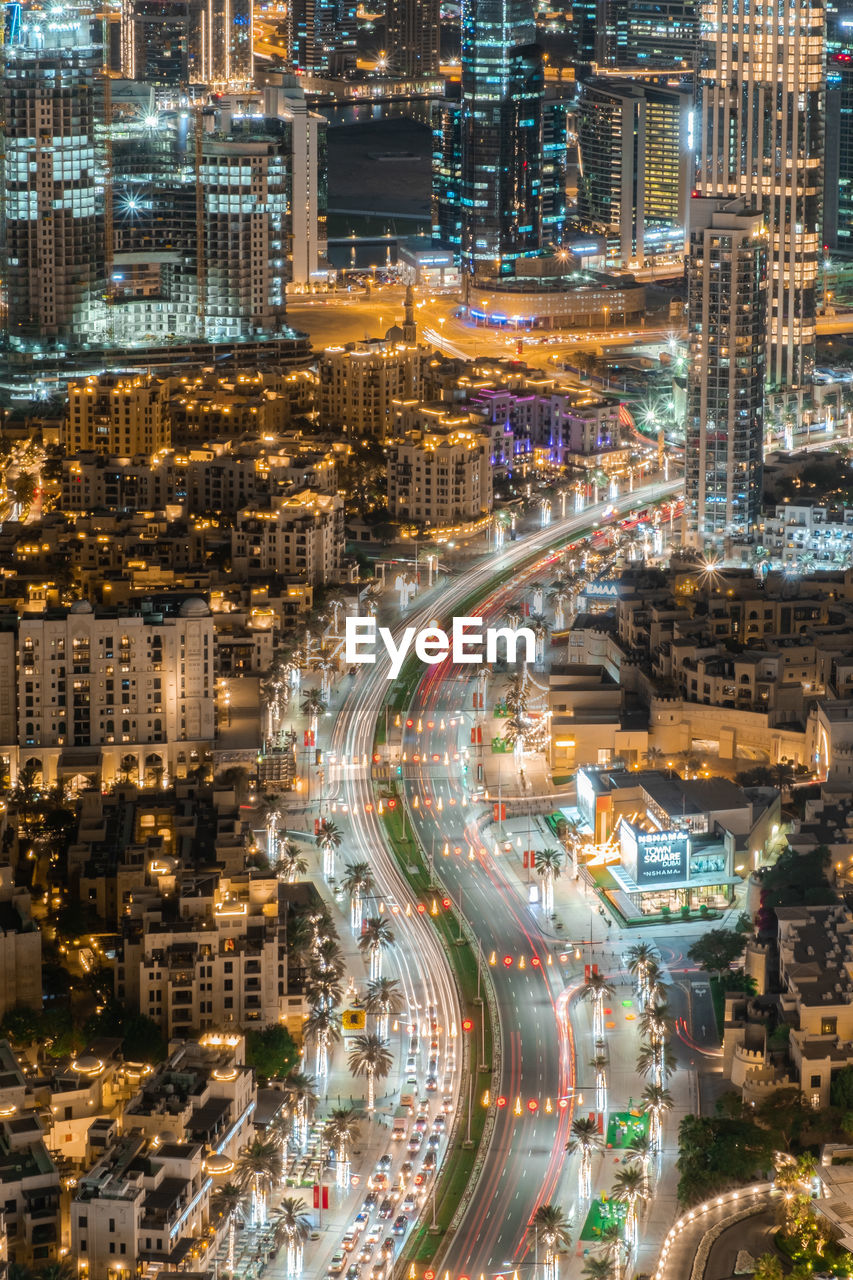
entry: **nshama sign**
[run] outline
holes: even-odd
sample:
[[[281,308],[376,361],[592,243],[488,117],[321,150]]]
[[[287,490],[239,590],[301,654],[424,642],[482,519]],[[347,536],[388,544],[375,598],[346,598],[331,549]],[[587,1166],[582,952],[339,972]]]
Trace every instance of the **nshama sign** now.
[[[686,880],[688,875],[690,842],[689,833],[678,830],[670,830],[646,832],[623,820],[620,828],[622,864],[638,886],[660,885]]]

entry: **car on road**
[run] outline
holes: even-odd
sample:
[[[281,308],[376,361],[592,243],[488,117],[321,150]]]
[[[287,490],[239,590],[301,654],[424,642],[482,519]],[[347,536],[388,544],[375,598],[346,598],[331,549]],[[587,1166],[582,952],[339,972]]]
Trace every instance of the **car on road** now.
[[[430,1046],[430,1052],[433,1054],[437,1054],[439,1050],[439,1042],[437,1038],[432,1038]]]
[[[429,1075],[433,1075],[437,1074],[438,1068],[438,1064],[437,1057],[434,1056],[429,1059],[427,1074]]]
[[[346,1280],[360,1280],[362,1272],[360,1264],[354,1263],[348,1267],[346,1274]]]
[[[437,1132],[444,1132],[446,1127],[446,1119],[444,1113],[438,1113],[433,1121],[433,1129]]]
[[[377,1223],[370,1227],[365,1239],[365,1243],[372,1246],[378,1244],[382,1229]]]
[[[358,1233],[362,1230],[367,1223],[368,1219],[368,1213],[363,1208],[356,1216],[353,1226],[353,1230]]]
[[[372,1212],[378,1202],[378,1197],[375,1191],[371,1191],[365,1198],[362,1205],[362,1212],[368,1214]]]
[[[369,1184],[375,1191],[384,1191],[388,1185],[388,1174],[384,1172],[376,1172],[371,1177]]]
[[[423,1139],[423,1134],[417,1132],[412,1134],[407,1144],[408,1151],[413,1154],[419,1152]]]
[[[387,1261],[393,1261],[395,1254],[396,1244],[392,1236],[388,1236],[383,1241],[381,1249],[381,1256]]]
[[[431,1133],[427,1140],[427,1145],[429,1149],[436,1149],[440,1146],[441,1140],[441,1135],[437,1133]]]
[[[358,1233],[354,1231],[350,1231],[343,1236],[342,1243],[342,1247],[346,1252],[351,1252],[355,1249]]]
[[[417,1064],[416,1055],[410,1054],[407,1059],[406,1070],[412,1072],[416,1072]]]
[[[398,1235],[403,1235],[408,1227],[408,1218],[404,1215],[400,1214],[395,1220],[392,1227],[393,1234]]]
[[[387,1195],[381,1202],[378,1212],[378,1218],[381,1220],[387,1220],[392,1216],[393,1210],[393,1200]]]
[[[357,1255],[358,1261],[360,1263],[366,1263],[370,1261],[373,1253],[373,1245],[366,1242],[362,1246]]]
[[[428,1150],[425,1155],[422,1165],[422,1169],[431,1173],[434,1171],[436,1163],[437,1157],[435,1150]]]
[[[346,1265],[346,1257],[343,1252],[339,1251],[333,1255],[327,1270],[328,1275],[333,1276],[339,1276],[343,1271]]]
[[[445,1094],[443,1098],[442,1107],[445,1115],[453,1111],[454,1107],[454,1103],[453,1096],[449,1094]]]
[[[380,1262],[373,1265],[370,1275],[370,1280],[385,1280],[386,1272],[385,1264]]]
[[[388,1172],[392,1164],[392,1156],[388,1153],[384,1153],[378,1160],[376,1166],[377,1170]]]
[[[401,1165],[400,1173],[402,1182],[402,1186],[406,1184],[411,1176],[413,1169],[413,1165],[412,1161],[408,1160]]]
[[[407,1071],[406,1078],[406,1085],[415,1085],[418,1083],[417,1076],[416,1072],[412,1071]]]
[[[437,1076],[433,1074],[426,1077],[425,1086],[428,1091],[433,1092],[437,1090],[438,1085]]]
[[[414,1124],[414,1132],[423,1134],[428,1126],[428,1117],[425,1115],[419,1115]]]

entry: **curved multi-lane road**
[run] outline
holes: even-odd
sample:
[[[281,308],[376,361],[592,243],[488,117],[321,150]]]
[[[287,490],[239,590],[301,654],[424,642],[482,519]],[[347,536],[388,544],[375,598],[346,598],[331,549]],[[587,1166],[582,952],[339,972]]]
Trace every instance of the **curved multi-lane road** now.
[[[556,966],[547,964],[547,950],[502,874],[500,865],[479,841],[470,807],[460,805],[462,779],[425,765],[422,775],[406,783],[407,802],[427,788],[444,803],[411,810],[426,850],[433,840],[474,851],[474,861],[451,855],[438,868],[456,901],[463,895],[463,910],[489,959],[494,950],[497,964],[491,969],[502,1032],[501,1091],[509,1103],[499,1111],[475,1194],[441,1261],[452,1277],[517,1269],[527,1255],[526,1227],[537,1205],[547,1200],[559,1177],[571,1111],[555,1105],[571,1083],[572,1055],[563,981]],[[386,661],[380,658],[375,665],[363,667],[340,711],[333,733],[334,764],[330,766],[328,794],[345,797],[359,857],[371,862],[380,892],[401,905],[410,893],[388,848],[374,802],[369,769],[376,722],[388,690]],[[669,497],[679,488],[680,481],[652,484],[549,525],[456,580],[405,617],[406,626],[424,627],[431,618],[449,619],[461,603],[475,594],[489,612],[500,610],[503,596],[519,587],[494,588],[495,578],[507,570],[521,570],[536,557],[592,529],[609,506],[617,514]],[[397,956],[410,1005],[436,1004],[445,1029],[459,1022],[458,1000],[447,963],[429,918],[401,912],[392,918],[398,937]],[[442,756],[459,730],[454,713],[460,694],[449,663],[431,668],[416,697],[433,711],[434,726],[457,724],[437,730],[426,754]]]

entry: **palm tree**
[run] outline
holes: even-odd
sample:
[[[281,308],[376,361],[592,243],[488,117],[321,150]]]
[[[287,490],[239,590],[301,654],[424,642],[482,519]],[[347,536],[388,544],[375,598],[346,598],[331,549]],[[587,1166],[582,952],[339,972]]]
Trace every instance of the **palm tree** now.
[[[579,1151],[581,1158],[579,1173],[579,1194],[582,1198],[591,1194],[591,1169],[593,1152],[601,1148],[602,1141],[596,1120],[586,1117],[578,1117],[572,1123],[569,1140],[566,1145],[566,1150],[573,1154]]]
[[[625,1229],[626,1242],[632,1251],[637,1245],[638,1227],[637,1205],[648,1198],[648,1187],[641,1165],[632,1163],[620,1169],[615,1176],[613,1184],[613,1198],[627,1206]]]
[[[315,688],[306,691],[300,709],[303,716],[310,717],[310,731],[312,735],[316,735],[318,717],[326,713],[327,705]]]
[[[606,1078],[607,1058],[599,1051],[589,1064],[595,1073],[596,1097],[596,1110],[600,1113],[604,1113],[606,1106],[606,1093],[607,1083]]]
[[[526,671],[522,670],[511,678],[508,683],[504,701],[507,708],[511,713],[517,713],[523,716],[527,712],[529,696],[528,692]]]
[[[363,898],[371,894],[374,887],[374,881],[370,866],[366,861],[356,863],[348,863],[341,882],[341,887],[345,893],[349,894],[351,899],[351,927],[355,933],[361,929],[363,909]]]
[[[538,1207],[532,1217],[530,1225],[537,1249],[541,1247],[544,1251],[544,1273],[546,1280],[557,1280],[558,1270],[558,1257],[560,1252],[571,1247],[570,1224],[561,1208],[551,1204],[543,1204]]]
[[[650,1138],[644,1133],[638,1133],[630,1140],[628,1150],[640,1159],[644,1175],[648,1181],[648,1179],[651,1156],[653,1151],[653,1147]]]
[[[522,713],[513,711],[503,722],[502,739],[511,746],[517,763],[519,762],[523,753],[526,738],[529,731],[529,724]]]
[[[614,1221],[602,1229],[600,1243],[604,1246],[613,1270],[614,1280],[620,1280],[622,1260],[625,1252],[625,1244],[620,1227]]]
[[[647,1003],[638,1020],[638,1027],[642,1036],[647,1036],[652,1045],[663,1043],[672,1030],[672,1022],[669,1005],[665,1003]]]
[[[358,1135],[360,1121],[353,1108],[333,1108],[324,1129],[324,1137],[335,1153],[337,1185],[346,1188],[349,1184],[349,1151],[351,1145]]]
[[[320,1009],[331,1010],[341,1004],[343,997],[343,990],[339,977],[333,969],[316,967],[311,970],[305,983],[305,992],[312,1009]]]
[[[277,1142],[281,1153],[283,1173],[286,1160],[288,1146],[293,1130],[293,1116],[289,1107],[285,1106],[279,1110],[269,1125],[265,1128],[265,1136],[268,1140]]]
[[[315,838],[317,845],[323,850],[324,862],[323,875],[328,878],[334,875],[335,865],[335,852],[340,846],[342,842],[342,836],[339,828],[332,822],[324,818],[320,821],[317,834]]]
[[[562,865],[562,856],[556,848],[550,847],[535,853],[535,867],[537,874],[543,879],[543,909],[548,913],[553,913],[554,907],[554,880],[560,876]]]
[[[244,1192],[240,1187],[232,1183],[226,1183],[218,1190],[212,1200],[211,1208],[218,1218],[225,1218],[228,1230],[228,1243],[227,1270],[233,1275],[235,1263],[235,1223],[237,1218],[242,1216],[245,1197]]]
[[[650,1117],[649,1141],[656,1152],[660,1147],[663,1114],[673,1109],[673,1097],[667,1088],[655,1085],[647,1085],[644,1089],[640,1099],[640,1109]]]
[[[380,917],[370,917],[364,922],[362,931],[357,944],[362,955],[368,955],[370,960],[370,980],[375,981],[381,977],[382,952],[391,946],[395,940],[395,936],[388,922]]]
[[[48,1263],[38,1269],[37,1280],[77,1280],[77,1268],[65,1257]]]
[[[280,1148],[278,1142],[256,1139],[243,1150],[238,1157],[236,1173],[237,1186],[245,1191],[251,1188],[251,1222],[253,1226],[264,1226],[267,1220],[266,1204],[268,1191],[280,1182],[282,1174],[282,1162]]]
[[[340,1039],[340,1031],[337,1018],[331,1009],[324,1007],[313,1008],[303,1025],[305,1041],[315,1043],[315,1075],[322,1078],[326,1077],[328,1073],[330,1045]]]
[[[308,870],[308,862],[297,844],[293,841],[286,839],[278,843],[279,857],[274,869],[279,878],[290,884],[296,883],[298,876],[305,875]]]
[[[614,989],[604,976],[593,972],[580,992],[580,999],[585,1002],[592,1002],[594,1014],[593,1023],[593,1034],[595,1039],[603,1039],[604,1029],[604,1021],[603,1010],[605,1000],[613,999]]]
[[[284,1090],[288,1100],[288,1104],[294,1116],[294,1136],[300,1150],[304,1151],[307,1145],[308,1129],[308,1116],[318,1102],[318,1097],[313,1076],[292,1070],[284,1079]]]
[[[556,631],[562,631],[565,623],[565,605],[572,597],[572,586],[570,578],[561,576],[555,580],[549,593],[549,599],[553,602],[555,610],[555,627]]]
[[[273,1222],[275,1239],[285,1244],[287,1249],[286,1262],[286,1273],[288,1277],[300,1275],[302,1270],[303,1247],[311,1233],[311,1223],[307,1214],[304,1199],[293,1197],[287,1197],[282,1200]]]
[[[280,799],[274,795],[264,795],[259,806],[259,811],[266,830],[267,850],[267,857],[270,864],[274,864],[277,859],[277,831],[283,816],[283,811]]]
[[[663,1087],[669,1076],[673,1074],[676,1068],[675,1056],[670,1047],[662,1043],[653,1044],[641,1043],[637,1059],[637,1070],[638,1074],[653,1076],[653,1085]]]
[[[380,978],[368,984],[365,995],[360,1003],[367,1013],[379,1018],[378,1033],[382,1038],[387,1038],[389,1016],[400,1012],[404,1006],[404,1001],[398,980],[389,978]]]
[[[615,1273],[612,1261],[606,1257],[596,1257],[591,1255],[584,1260],[582,1275],[583,1280],[614,1280]]]
[[[348,1061],[350,1071],[357,1076],[366,1075],[368,1084],[367,1110],[371,1113],[374,1109],[374,1087],[376,1078],[383,1079],[388,1076],[393,1060],[387,1041],[374,1034],[368,1034],[355,1037]]]
[[[639,997],[642,1004],[646,998],[650,971],[653,967],[656,972],[659,953],[652,943],[639,942],[632,945],[627,951],[628,971],[637,979]]]

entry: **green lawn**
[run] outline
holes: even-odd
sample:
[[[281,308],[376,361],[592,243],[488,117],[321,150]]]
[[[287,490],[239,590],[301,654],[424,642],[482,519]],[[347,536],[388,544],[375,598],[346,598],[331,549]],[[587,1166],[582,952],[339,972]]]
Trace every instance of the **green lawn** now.
[[[624,1224],[627,1213],[627,1206],[619,1202],[609,1200],[605,1202],[597,1199],[593,1201],[580,1234],[581,1241],[594,1241],[600,1239],[603,1230],[608,1226],[615,1223],[621,1229]]]
[[[629,1111],[611,1113],[608,1124],[606,1139],[607,1146],[618,1149],[627,1149],[635,1137],[642,1135],[648,1136],[649,1126],[649,1117],[642,1115],[636,1115]]]

